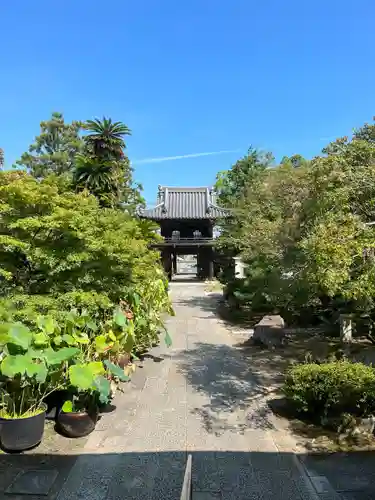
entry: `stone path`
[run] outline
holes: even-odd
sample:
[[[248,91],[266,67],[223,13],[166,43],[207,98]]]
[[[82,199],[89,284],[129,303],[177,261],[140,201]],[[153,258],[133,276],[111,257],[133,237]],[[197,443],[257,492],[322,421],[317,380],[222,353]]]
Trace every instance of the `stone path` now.
[[[118,409],[102,419],[86,444],[83,455],[79,457],[59,495],[57,500],[86,499],[96,500],[153,499],[179,499],[188,452],[193,454],[193,498],[197,500],[222,499],[272,499],[307,500],[315,498],[311,486],[293,453],[284,451],[288,445],[278,438],[271,418],[261,403],[264,393],[241,354],[233,346],[235,340],[214,315],[212,300],[205,296],[203,284],[176,283],[171,286],[176,315],[169,320],[169,330],[173,338],[173,347],[168,350],[160,346],[137,371],[132,383],[133,387],[115,400]]]

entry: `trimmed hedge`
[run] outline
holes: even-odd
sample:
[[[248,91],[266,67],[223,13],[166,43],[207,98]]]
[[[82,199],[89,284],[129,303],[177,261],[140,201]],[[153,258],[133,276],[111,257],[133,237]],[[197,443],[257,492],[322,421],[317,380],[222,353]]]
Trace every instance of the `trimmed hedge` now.
[[[284,394],[292,404],[296,412],[301,413],[316,419],[336,417],[344,413],[348,413],[357,416],[367,416],[375,413],[375,368],[365,365],[344,360],[320,364],[303,364],[292,367],[287,374],[284,386]]]

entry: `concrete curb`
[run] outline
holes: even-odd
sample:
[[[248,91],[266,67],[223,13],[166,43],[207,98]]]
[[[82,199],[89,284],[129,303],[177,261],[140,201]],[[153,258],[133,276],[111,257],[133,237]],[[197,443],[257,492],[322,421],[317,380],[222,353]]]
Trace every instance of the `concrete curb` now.
[[[311,493],[311,500],[329,500],[341,500],[342,496],[334,489],[329,481],[326,476],[318,476],[307,468],[302,459],[298,455],[294,455],[296,466],[300,473],[304,481],[306,486]]]
[[[298,456],[294,454],[293,457],[296,467],[306,487],[310,494],[310,500],[321,500],[317,490],[312,482],[309,474],[307,469]]]

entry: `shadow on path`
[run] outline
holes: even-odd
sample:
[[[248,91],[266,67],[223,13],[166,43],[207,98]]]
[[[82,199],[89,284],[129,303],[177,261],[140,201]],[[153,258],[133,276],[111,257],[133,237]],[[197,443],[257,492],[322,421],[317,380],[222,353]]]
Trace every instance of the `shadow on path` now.
[[[221,294],[217,294],[211,293],[213,294],[202,296],[182,297],[178,297],[173,301],[180,306],[182,306],[199,309],[203,311],[212,313],[215,316],[217,316],[217,308],[221,298]]]
[[[211,333],[207,338],[212,342],[196,342],[187,349],[180,351],[175,360],[178,371],[184,375],[189,385],[196,391],[205,397],[207,402],[193,410],[201,416],[205,429],[209,432],[219,435],[228,430],[238,433],[242,433],[250,429],[273,430],[274,426],[270,418],[272,413],[265,400],[269,391],[263,386],[252,368],[251,364],[241,349],[229,344],[212,343],[213,337]],[[213,293],[208,295],[202,295],[176,297],[174,301],[177,307],[190,308],[192,316],[198,320],[215,320],[217,316],[217,308],[222,295]],[[213,330],[217,323],[213,323]]]
[[[96,500],[135,499],[141,500],[180,499],[187,456],[187,452],[183,450],[167,452],[134,452],[99,454],[87,454],[79,456],[69,456],[37,454],[33,455],[0,455],[0,497],[4,499],[31,500],[42,498],[46,500],[67,500],[82,498],[92,498]],[[193,498],[202,498],[197,492],[205,492],[205,498],[227,500],[231,499],[242,500],[251,498],[305,500],[310,498],[310,485],[303,479],[293,454],[283,453],[234,452],[226,451],[201,451],[192,453],[192,480]]]
[[[180,352],[176,362],[178,371],[184,375],[189,385],[196,391],[206,396],[207,403],[195,408],[194,412],[201,416],[207,431],[219,435],[228,430],[241,433],[249,429],[274,429],[273,425],[269,418],[272,412],[262,400],[269,393],[260,384],[246,363],[241,353],[231,346],[201,343],[196,343],[194,348]]]

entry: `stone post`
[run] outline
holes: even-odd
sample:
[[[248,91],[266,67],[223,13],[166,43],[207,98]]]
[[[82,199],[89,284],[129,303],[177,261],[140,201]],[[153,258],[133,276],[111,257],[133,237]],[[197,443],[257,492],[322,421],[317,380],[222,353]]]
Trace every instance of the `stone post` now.
[[[234,257],[235,267],[235,277],[240,279],[245,278],[245,274],[246,264],[242,261],[241,257]]]
[[[350,344],[352,341],[352,315],[348,314],[341,314],[340,317],[340,339],[343,344]]]
[[[173,254],[173,275],[176,275],[177,273],[177,255],[175,251]]]
[[[209,280],[213,280],[214,276],[214,266],[213,257],[212,254],[208,263],[208,278]]]

